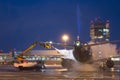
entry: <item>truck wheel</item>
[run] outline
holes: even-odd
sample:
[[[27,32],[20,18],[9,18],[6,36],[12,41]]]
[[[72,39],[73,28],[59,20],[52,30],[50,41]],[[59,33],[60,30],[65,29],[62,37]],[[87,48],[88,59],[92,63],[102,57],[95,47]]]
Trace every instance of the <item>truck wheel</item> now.
[[[22,71],[23,70],[23,66],[19,66],[19,70]]]

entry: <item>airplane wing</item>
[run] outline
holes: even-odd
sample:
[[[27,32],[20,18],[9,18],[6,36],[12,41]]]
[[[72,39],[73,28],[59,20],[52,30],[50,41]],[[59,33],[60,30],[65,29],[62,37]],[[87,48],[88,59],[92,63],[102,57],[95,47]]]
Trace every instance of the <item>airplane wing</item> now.
[[[93,46],[105,44],[110,43],[114,43],[119,41],[117,40],[115,41],[111,41],[99,42],[94,43],[90,44],[86,43],[88,44],[82,44],[83,47]],[[54,46],[58,46],[62,47],[73,48],[75,44],[68,44],[58,43],[52,42],[51,45]]]
[[[93,46],[105,44],[110,43],[115,43],[120,41],[118,40],[114,41],[109,41],[101,42],[97,42],[90,44],[84,45],[84,47]]]

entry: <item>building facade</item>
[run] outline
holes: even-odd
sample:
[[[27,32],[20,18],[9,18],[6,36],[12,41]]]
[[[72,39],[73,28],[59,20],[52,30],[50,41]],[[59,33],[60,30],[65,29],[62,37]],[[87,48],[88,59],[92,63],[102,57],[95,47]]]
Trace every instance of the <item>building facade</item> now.
[[[110,37],[110,24],[109,20],[103,21],[99,19],[101,18],[96,18],[95,20],[91,21],[90,28],[90,35],[91,41],[92,43],[101,42],[109,41]],[[93,55],[95,59],[99,59],[106,58],[111,56],[115,56],[117,53],[116,49],[116,45],[115,45],[111,43],[107,43],[102,45],[91,46],[92,52],[94,55]]]
[[[36,61],[40,60],[44,61],[48,64],[61,64],[61,57],[64,56],[60,54],[55,50],[31,50],[31,51],[27,53],[23,56],[26,60],[31,61]],[[0,64],[7,64],[12,62],[16,56],[20,54],[22,52],[20,51],[13,51],[15,52],[4,53],[0,53]]]
[[[12,53],[11,52],[9,53],[0,53],[0,64],[4,64],[8,63],[12,61]]]
[[[110,35],[110,25],[109,20],[108,20],[104,22],[103,22],[98,18],[93,21],[91,21],[90,28],[90,35],[91,41],[96,41],[94,42],[98,41],[97,42],[105,41],[109,41]]]

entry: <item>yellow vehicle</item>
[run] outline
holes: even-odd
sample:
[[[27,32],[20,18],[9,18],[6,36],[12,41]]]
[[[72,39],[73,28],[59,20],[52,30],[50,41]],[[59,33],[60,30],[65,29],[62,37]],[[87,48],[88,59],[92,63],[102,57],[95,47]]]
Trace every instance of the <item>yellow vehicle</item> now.
[[[44,63],[43,61],[33,61],[35,62],[28,61],[24,58],[23,57],[23,56],[37,45],[39,45],[46,48],[50,48],[50,45],[48,45],[48,42],[43,43],[45,42],[41,43],[43,42],[35,42],[32,44],[20,54],[15,58],[15,61],[13,65],[14,65],[14,67],[19,69],[20,70],[27,70],[25,69],[29,70],[27,69],[40,70],[41,68],[45,68]]]

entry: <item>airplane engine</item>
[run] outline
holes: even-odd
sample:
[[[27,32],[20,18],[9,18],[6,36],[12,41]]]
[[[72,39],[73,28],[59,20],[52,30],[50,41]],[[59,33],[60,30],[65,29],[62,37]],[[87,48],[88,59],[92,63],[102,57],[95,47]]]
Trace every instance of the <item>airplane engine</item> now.
[[[73,56],[74,56],[76,60],[82,63],[89,63],[87,62],[91,61],[92,57],[92,55],[89,48],[86,49],[86,48],[78,46],[75,46],[75,48],[73,52]]]
[[[114,62],[109,58],[106,62],[106,65],[108,68],[112,68],[114,66]]]

